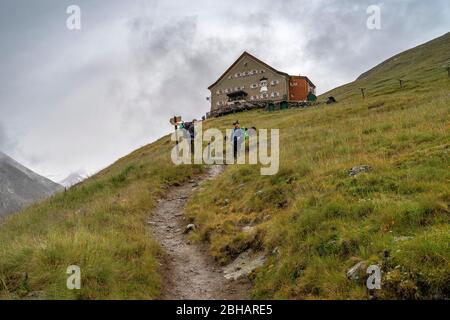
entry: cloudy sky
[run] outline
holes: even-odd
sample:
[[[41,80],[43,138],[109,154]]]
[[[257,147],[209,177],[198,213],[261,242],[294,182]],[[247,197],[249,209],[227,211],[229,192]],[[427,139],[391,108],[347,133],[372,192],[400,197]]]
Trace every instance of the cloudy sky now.
[[[248,1],[178,0],[174,1],[130,0],[0,0],[0,149],[31,169],[57,181],[74,172],[92,174],[135,149],[171,131],[168,118],[176,114],[188,119],[199,118],[208,111],[209,105],[205,98],[209,93],[206,89],[245,49],[280,70],[293,74],[307,75],[317,86],[320,93],[353,80],[361,73],[397,53],[450,31],[450,2],[446,0],[339,1],[303,0],[284,1],[262,0]],[[374,4],[381,7],[381,30],[369,30],[366,26],[368,6]],[[81,30],[69,30],[66,25],[68,5],[78,5],[81,10]]]

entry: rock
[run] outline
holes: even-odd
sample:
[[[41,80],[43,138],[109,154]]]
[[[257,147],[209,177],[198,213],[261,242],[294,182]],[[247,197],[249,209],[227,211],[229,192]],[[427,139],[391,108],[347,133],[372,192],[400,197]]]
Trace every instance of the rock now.
[[[275,247],[272,251],[272,254],[275,255],[279,255],[280,254],[280,250],[279,247]]]
[[[402,241],[406,241],[414,238],[411,236],[397,236],[399,237],[394,237],[394,241],[397,242]]]
[[[349,170],[348,175],[351,177],[358,175],[358,174],[368,172],[372,170],[372,169],[373,168],[368,165],[361,165],[359,166],[353,167],[353,168]]]
[[[224,199],[224,204],[227,205],[228,205],[230,201],[228,200],[230,199]]]
[[[196,226],[193,224],[188,224],[185,228],[184,233],[189,233],[190,231],[194,231],[196,230]]]
[[[242,228],[242,232],[247,233],[248,233],[252,232],[255,228],[256,227],[250,226],[245,226]]]
[[[251,272],[257,268],[261,267],[265,262],[265,255],[262,253],[254,253],[251,249],[242,253],[231,263],[227,266],[223,268],[224,276],[226,279],[230,279],[237,280],[248,276]]]
[[[366,269],[366,265],[362,262],[358,262],[358,263],[349,269],[346,274],[348,279],[353,280],[359,280],[361,277],[361,273],[365,273]]]
[[[332,96],[330,96],[326,102],[326,104],[332,104],[337,103],[337,100]]]
[[[152,221],[148,221],[147,224],[150,225],[154,225],[152,226],[156,225],[156,223]]]
[[[43,291],[32,291],[27,294],[26,299],[33,300],[37,300],[44,299],[45,297],[45,292]]]

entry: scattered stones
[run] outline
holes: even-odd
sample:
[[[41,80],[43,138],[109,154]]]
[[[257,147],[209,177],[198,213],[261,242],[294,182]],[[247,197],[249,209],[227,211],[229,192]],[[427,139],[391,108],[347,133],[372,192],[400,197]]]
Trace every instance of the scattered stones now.
[[[223,268],[224,276],[226,279],[230,279],[237,280],[248,276],[251,272],[257,268],[262,266],[265,262],[265,255],[262,253],[254,253],[251,249],[242,253],[231,263],[227,266]]]
[[[195,224],[188,224],[185,228],[184,233],[189,233],[191,231],[195,231],[196,229],[196,228]]]
[[[355,281],[360,279],[362,274],[364,274],[366,270],[366,264],[365,266],[364,262],[358,262],[358,263],[349,269],[346,274],[348,279],[353,280]]]
[[[156,225],[156,223],[152,221],[148,221],[147,224],[150,225],[154,225],[152,226]]]
[[[372,169],[372,167],[368,165],[361,165],[359,166],[353,167],[353,168],[349,170],[348,175],[351,177],[355,176],[361,173],[365,173],[371,171]]]

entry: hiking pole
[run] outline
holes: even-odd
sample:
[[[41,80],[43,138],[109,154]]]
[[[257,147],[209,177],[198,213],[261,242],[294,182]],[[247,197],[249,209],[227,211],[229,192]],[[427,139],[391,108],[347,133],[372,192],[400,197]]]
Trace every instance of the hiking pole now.
[[[211,159],[211,146],[209,141],[208,146],[208,160]]]
[[[177,125],[177,120],[175,115],[173,119],[174,123],[175,133],[176,143],[176,147],[177,157],[179,154],[179,147],[178,143],[177,130],[178,126]]]

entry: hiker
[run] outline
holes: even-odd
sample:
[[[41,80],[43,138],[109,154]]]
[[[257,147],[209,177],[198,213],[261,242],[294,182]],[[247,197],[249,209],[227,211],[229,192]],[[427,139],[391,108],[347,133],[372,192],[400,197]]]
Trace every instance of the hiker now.
[[[245,127],[241,129],[245,130],[244,131],[244,136],[246,141],[250,140],[249,139],[249,135],[250,136],[256,135],[256,127],[252,126],[254,127],[252,127],[249,129]]]
[[[256,127],[255,128],[254,126],[249,129],[245,127],[243,128],[244,132],[245,148],[246,152],[248,153],[250,149],[250,142],[249,137],[252,136],[256,136],[257,132]]]
[[[234,128],[231,135],[231,142],[233,146],[233,151],[234,159],[236,159],[238,154],[238,150],[240,150],[240,147],[243,141],[245,144],[245,132],[242,128],[241,130],[240,125],[238,119],[237,121],[233,123],[234,127]]]
[[[195,131],[195,124],[197,120],[195,119],[191,121],[193,122],[183,122],[181,126],[181,129],[184,129],[187,134],[186,138],[189,138],[190,140],[190,144],[191,154],[194,154],[194,149]]]

